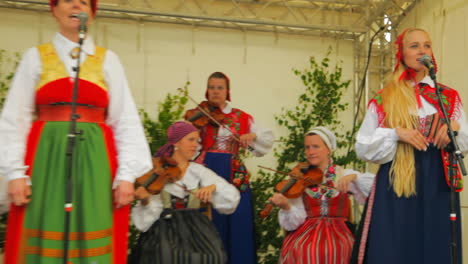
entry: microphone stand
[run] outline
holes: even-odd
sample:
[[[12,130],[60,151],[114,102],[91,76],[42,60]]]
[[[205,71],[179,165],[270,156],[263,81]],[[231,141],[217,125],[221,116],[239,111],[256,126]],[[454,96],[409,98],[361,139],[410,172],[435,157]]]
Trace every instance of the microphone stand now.
[[[450,124],[450,120],[448,116],[442,100],[441,92],[443,88],[439,87],[437,83],[435,73],[434,66],[430,64],[429,68],[429,73],[431,78],[434,82],[436,87],[436,92],[438,99],[439,105],[442,111],[443,115],[443,119],[447,125],[448,129],[448,135],[451,141],[444,149],[449,153],[449,158],[450,162],[456,160],[458,164],[461,171],[462,175],[466,176],[467,175],[465,167],[463,161],[464,156],[463,155],[456,140],[456,134],[452,129]],[[448,168],[448,173],[450,185],[450,196],[449,200],[450,214],[451,240],[450,238],[451,261],[452,264],[458,264],[459,262],[457,239],[457,222],[456,193],[454,188],[455,180],[455,176],[456,172],[454,168]]]
[[[80,21],[77,65],[74,69],[76,73],[75,76],[72,94],[71,108],[69,132],[67,136],[66,161],[66,172],[65,201],[64,207],[65,211],[65,216],[64,220],[65,222],[64,233],[63,248],[64,246],[63,264],[68,264],[69,253],[68,255],[70,230],[71,212],[73,208],[72,198],[73,184],[73,169],[74,151],[76,144],[76,137],[83,134],[83,131],[77,131],[77,120],[81,117],[76,113],[77,103],[77,99],[79,87],[80,60],[81,56],[82,47],[86,32],[86,25]]]

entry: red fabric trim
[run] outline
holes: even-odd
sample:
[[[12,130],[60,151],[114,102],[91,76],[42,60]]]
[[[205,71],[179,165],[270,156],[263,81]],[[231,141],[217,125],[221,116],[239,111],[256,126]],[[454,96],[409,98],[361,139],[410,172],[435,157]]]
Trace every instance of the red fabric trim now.
[[[130,205],[128,205],[118,209],[114,209],[113,218],[113,252],[112,250],[113,258],[113,264],[127,264],[127,258],[128,238]],[[116,173],[118,165],[117,156],[117,151],[115,143],[114,136],[112,131],[107,125],[103,124],[99,124],[103,132],[105,142],[107,147],[110,169],[111,169],[112,181],[114,180]]]
[[[358,254],[358,264],[362,264],[364,261],[369,230],[370,229],[371,217],[373,210],[374,201],[376,189],[376,184],[377,178],[375,178],[369,195],[367,209],[365,219],[360,220],[364,222],[363,231],[362,231]]]
[[[71,116],[72,112],[72,106],[68,105],[37,105],[37,121],[70,121]],[[106,113],[107,109],[103,108],[99,108],[83,106],[76,106],[76,113],[80,117],[75,121],[79,122],[100,123],[104,123],[106,118]]]
[[[20,253],[21,249],[21,244],[26,242],[22,241],[23,229],[23,225],[26,206],[16,206],[11,203],[8,219],[4,259],[5,263],[19,263],[19,258],[25,254]],[[34,159],[41,134],[45,123],[40,121],[37,121],[32,124],[28,138],[26,148],[25,161],[25,165],[30,167],[25,171],[26,175],[31,175]]]
[[[73,86],[73,79],[68,77],[58,79],[50,82],[41,87],[36,93],[35,104],[38,105],[45,105],[58,102],[72,102]],[[109,104],[109,96],[106,90],[95,84],[86,80],[80,79],[79,82],[79,90],[77,100],[77,104],[88,104],[97,107],[107,108]]]

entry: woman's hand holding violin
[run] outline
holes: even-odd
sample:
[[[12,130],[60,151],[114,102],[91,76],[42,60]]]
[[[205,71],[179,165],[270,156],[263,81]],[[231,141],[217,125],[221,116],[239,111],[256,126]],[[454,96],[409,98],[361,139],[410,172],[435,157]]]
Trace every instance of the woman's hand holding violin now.
[[[279,193],[275,193],[269,200],[270,201],[275,205],[279,207],[284,210],[290,210],[291,208],[288,198],[286,198],[283,194]]]
[[[199,190],[195,192],[196,197],[205,203],[210,202],[212,199],[212,195],[216,190],[216,185],[214,184],[207,186],[199,189]]]
[[[141,200],[142,205],[147,205],[149,202],[149,198],[151,195],[147,190],[147,189],[141,186],[137,188],[136,187],[135,194],[135,199],[140,200]]]

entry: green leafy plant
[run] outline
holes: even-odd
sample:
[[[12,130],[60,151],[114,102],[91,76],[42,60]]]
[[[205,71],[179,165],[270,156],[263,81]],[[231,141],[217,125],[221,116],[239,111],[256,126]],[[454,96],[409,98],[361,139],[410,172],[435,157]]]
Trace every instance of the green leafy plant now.
[[[153,153],[161,146],[167,142],[166,131],[169,126],[176,121],[180,120],[185,109],[186,104],[188,100],[188,88],[191,82],[186,82],[184,88],[177,90],[175,94],[167,94],[164,100],[158,104],[157,114],[156,119],[153,120],[147,112],[140,108],[140,114],[150,148]]]
[[[6,95],[10,85],[12,78],[13,80],[14,73],[19,61],[19,53],[12,53],[2,49],[0,49],[0,109],[3,109],[3,105],[5,101]]]
[[[288,131],[287,135],[280,137],[280,143],[274,150],[274,154],[278,161],[277,170],[282,171],[288,171],[298,162],[305,161],[303,150],[303,138],[305,133],[314,126],[326,126],[335,131],[338,141],[338,148],[345,149],[349,144],[353,144],[349,137],[351,132],[343,134],[338,132],[344,130],[338,118],[338,114],[346,109],[349,104],[341,102],[342,96],[350,84],[350,80],[342,80],[342,69],[339,61],[334,67],[330,66],[330,60],[331,48],[320,62],[313,57],[309,58],[309,67],[303,70],[293,69],[294,74],[300,78],[304,86],[304,90],[293,108],[283,108],[281,114],[275,117],[276,122]],[[283,238],[283,234],[279,226],[276,215],[277,209],[272,212],[269,218],[263,220],[256,216],[256,237],[259,263],[269,264],[277,263]],[[271,173],[260,170],[256,178],[253,182],[255,213],[259,214],[268,198],[274,193],[274,186],[285,176]],[[335,163],[342,165],[350,164],[356,160],[355,152],[350,152],[340,156],[335,156]]]
[[[13,78],[15,70],[18,64],[20,55],[18,53],[14,53],[6,51],[7,50],[0,49],[0,110],[2,110],[10,84]],[[4,246],[6,226],[8,215],[7,213],[0,215],[0,247],[3,251]]]

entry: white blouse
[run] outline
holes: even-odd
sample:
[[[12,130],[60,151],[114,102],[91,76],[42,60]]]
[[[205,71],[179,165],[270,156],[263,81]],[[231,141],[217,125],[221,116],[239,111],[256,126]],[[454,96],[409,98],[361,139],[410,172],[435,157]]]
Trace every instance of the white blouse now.
[[[114,188],[121,179],[134,183],[135,178],[141,176],[152,168],[151,154],[138,113],[130,92],[124,70],[116,54],[107,49],[103,67],[109,94],[110,103],[107,111],[108,115],[106,123],[113,130],[118,154],[118,165]],[[10,180],[30,177],[24,174],[27,168],[24,163],[27,136],[32,123],[35,110],[35,87],[39,80],[42,69],[41,60],[37,47],[32,47],[24,54],[13,79],[0,119],[0,174]],[[69,40],[58,32],[53,39],[53,44],[61,60],[64,64],[70,76],[75,77],[73,69],[76,64],[76,59],[72,59],[68,52],[79,45]],[[95,46],[91,37],[87,37],[84,42],[80,60],[83,62],[88,54],[93,55],[95,51]]]
[[[253,141],[251,153],[257,157],[264,156],[271,149],[275,139],[274,135],[272,130],[267,128],[262,127],[257,124],[252,120],[249,133],[255,133],[257,138]],[[222,127],[218,130],[218,137],[221,138],[231,136],[231,133],[226,128]],[[226,114],[232,113],[232,108],[228,103],[222,111]]]
[[[394,128],[387,128],[379,127],[378,120],[377,107],[375,103],[371,103],[356,138],[356,143],[355,148],[358,157],[366,161],[382,164],[392,161],[395,155],[399,138]],[[461,113],[457,114],[458,118],[456,120],[460,125],[460,129],[458,132],[457,141],[462,152],[468,152],[468,125],[466,121],[466,116],[464,111],[461,111]],[[418,109],[418,116],[421,118],[437,113],[437,109],[433,105],[428,102],[421,96],[422,107]],[[422,82],[434,87],[435,85],[432,79],[428,76],[419,82]]]
[[[361,204],[364,204],[367,196],[369,195],[375,176],[374,174],[370,173],[362,173],[349,169],[343,169],[337,166],[337,177],[335,183],[342,177],[347,175],[356,174],[357,178],[352,182],[350,183],[349,190],[353,195],[356,201]],[[302,197],[292,199],[288,199],[290,204],[290,210],[286,210],[280,209],[278,214],[279,222],[281,227],[288,231],[292,231],[297,229],[301,225],[306,221],[307,215]]]
[[[205,187],[214,184],[216,185],[216,189],[212,196],[211,204],[220,214],[232,214],[236,209],[240,200],[240,193],[236,188],[214,172],[200,164],[191,161],[182,179],[176,182],[178,184],[184,186],[189,190],[193,190],[199,187]],[[138,229],[144,232],[148,230],[154,222],[158,220],[163,209],[161,194],[151,196],[147,205],[143,206],[139,200],[133,208],[131,214],[133,222]],[[175,184],[169,183],[164,186],[163,190],[171,194],[180,198],[183,198],[189,195],[183,188]]]

